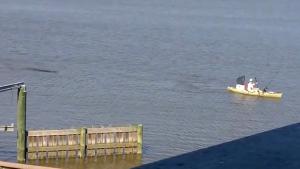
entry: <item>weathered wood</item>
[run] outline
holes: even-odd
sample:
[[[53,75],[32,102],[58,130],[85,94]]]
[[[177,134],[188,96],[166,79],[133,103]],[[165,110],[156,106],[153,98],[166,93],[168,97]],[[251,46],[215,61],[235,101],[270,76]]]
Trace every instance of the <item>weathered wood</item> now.
[[[79,156],[80,158],[84,158],[86,155],[86,151],[87,143],[86,139],[87,140],[86,136],[87,134],[87,129],[85,128],[81,128],[81,132],[79,133],[81,133],[80,138],[80,152]]]
[[[124,148],[124,152],[125,154],[129,154],[134,153],[135,148],[130,147],[128,148]]]
[[[47,152],[62,151],[80,150],[81,147],[78,145],[66,145],[68,146],[62,145],[64,146],[59,146],[43,147],[28,147],[28,151],[27,151],[28,153],[37,152]]]
[[[142,154],[143,140],[143,125],[141,124],[138,125],[137,134],[137,139],[138,147],[137,152],[138,154]]]
[[[88,131],[89,135],[91,133],[110,133],[125,132],[136,132],[137,130],[138,129],[134,126],[130,126],[128,127],[110,127],[94,128],[88,128]]]
[[[31,165],[19,164],[15,163],[7,162],[0,161],[0,168],[11,169],[57,169],[59,168],[47,167],[39,166]]]
[[[70,157],[78,157],[83,158],[87,156],[97,156],[119,154],[142,153],[142,125],[134,125],[126,127],[118,127],[84,128],[78,129],[56,130],[49,130],[29,131],[27,139],[28,141],[28,159],[34,159]]]
[[[75,135],[80,134],[80,130],[79,132],[78,129],[64,129],[62,130],[42,130],[28,131],[28,136],[52,136],[67,135]]]
[[[137,147],[138,145],[138,143],[111,143],[107,144],[101,144],[87,145],[87,149],[112,149],[117,148],[121,148],[125,147],[123,148]]]
[[[25,85],[22,85],[18,90],[18,94],[17,113],[17,132],[18,130],[17,137],[17,158],[18,162],[25,162],[26,158],[25,159],[26,155],[26,92]]]

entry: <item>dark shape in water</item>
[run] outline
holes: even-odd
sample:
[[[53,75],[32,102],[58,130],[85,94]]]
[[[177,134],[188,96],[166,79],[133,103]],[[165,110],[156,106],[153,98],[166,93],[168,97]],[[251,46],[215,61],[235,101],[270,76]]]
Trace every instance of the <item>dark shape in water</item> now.
[[[58,73],[58,71],[43,69],[37,68],[27,67],[29,68],[24,68],[24,70],[35,71],[39,72],[52,73]]]

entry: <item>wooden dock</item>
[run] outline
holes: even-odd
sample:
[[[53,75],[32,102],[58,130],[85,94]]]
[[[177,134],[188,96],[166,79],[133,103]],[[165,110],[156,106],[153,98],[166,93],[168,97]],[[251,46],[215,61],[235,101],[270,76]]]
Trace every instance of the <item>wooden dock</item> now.
[[[76,129],[54,130],[49,130],[27,131],[27,141],[26,153],[27,159],[36,159],[59,158],[77,157],[82,158],[89,156],[99,156],[119,154],[142,154],[142,141],[143,133],[142,135],[143,125],[128,125],[130,126],[112,127],[84,128]]]
[[[22,82],[1,86],[0,87],[0,92],[2,92],[14,89],[18,89],[17,100],[17,161],[24,163],[28,160],[33,159],[63,158],[74,157],[84,158],[88,156],[98,156],[120,154],[142,154],[143,127],[141,124],[115,127],[99,127],[75,129],[53,130],[39,130],[35,131],[26,129],[26,101],[27,93],[25,84]],[[14,124],[10,126],[6,125],[0,127],[1,131],[14,131]]]
[[[31,165],[21,164],[8,162],[0,161],[0,169],[57,169],[59,168],[46,167]]]

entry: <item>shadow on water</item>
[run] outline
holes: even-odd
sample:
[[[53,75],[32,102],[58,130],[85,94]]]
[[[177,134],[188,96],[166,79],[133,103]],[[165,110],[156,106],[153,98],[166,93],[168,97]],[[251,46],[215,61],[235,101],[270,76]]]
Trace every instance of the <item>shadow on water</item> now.
[[[300,169],[300,163],[299,159],[300,155],[300,123],[295,124],[280,128],[257,134],[229,142],[203,149],[184,154],[137,167],[136,169],[161,169],[165,168],[174,169],[192,169],[196,168],[207,169]]]
[[[99,157],[89,157],[85,159],[74,158],[62,159],[58,159],[36,160],[31,160],[27,162],[28,164],[45,166],[52,167],[67,169],[127,169],[135,167],[141,165],[142,155],[130,154],[128,155],[103,156]]]
[[[28,68],[23,68],[23,70],[32,71],[38,72],[49,73],[58,73],[58,71],[45,69],[36,68],[30,67],[26,67]]]

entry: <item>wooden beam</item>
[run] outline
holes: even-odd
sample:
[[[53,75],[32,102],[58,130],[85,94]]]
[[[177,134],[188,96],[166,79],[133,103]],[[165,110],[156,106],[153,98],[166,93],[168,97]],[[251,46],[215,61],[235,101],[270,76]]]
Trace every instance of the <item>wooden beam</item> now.
[[[136,143],[100,143],[102,144],[87,145],[87,149],[91,150],[92,149],[108,149],[112,148],[110,149],[117,148],[131,148],[136,147],[139,145]]]
[[[110,133],[125,132],[135,132],[137,131],[137,127],[135,126],[131,126],[127,127],[109,127],[93,128],[87,128],[88,132],[87,130],[88,134],[97,133]]]
[[[16,83],[10,84],[2,86],[0,86],[0,92],[1,92],[14,89],[18,88],[22,85],[24,85],[24,82],[18,82]]]
[[[57,168],[48,167],[38,166],[32,165],[20,164],[8,162],[0,161],[0,168],[9,169],[59,169]]]
[[[69,151],[80,150],[80,146],[78,145],[65,145],[61,146],[55,146],[39,147],[28,147],[28,153],[41,152],[47,152],[62,151]]]
[[[64,145],[62,146],[57,146],[39,147],[28,147],[28,153],[41,152],[46,152],[63,151],[69,151],[80,150],[80,147],[82,146],[76,145]],[[123,148],[138,147],[138,143],[100,143],[102,144],[87,145],[87,148],[85,149],[99,149],[116,148]]]
[[[81,132],[77,129],[64,129],[62,130],[42,130],[28,131],[28,137],[37,136],[47,136],[62,135],[79,135],[80,133]]]

